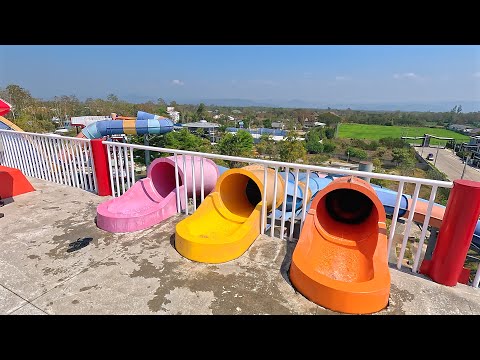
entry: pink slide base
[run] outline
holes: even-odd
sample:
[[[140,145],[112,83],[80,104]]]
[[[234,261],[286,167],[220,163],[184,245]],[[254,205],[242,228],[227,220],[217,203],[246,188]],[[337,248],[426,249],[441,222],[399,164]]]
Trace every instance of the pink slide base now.
[[[114,233],[132,232],[148,228],[177,213],[176,194],[175,189],[163,197],[156,191],[151,178],[144,178],[133,185],[125,194],[120,197],[109,200],[98,205],[97,210],[97,226],[102,229]],[[184,201],[180,195],[182,210],[184,207]],[[181,196],[183,189],[183,185],[179,188]]]
[[[104,230],[115,233],[132,232],[148,228],[177,213],[177,203],[175,169],[175,157],[156,158],[147,169],[147,177],[138,181],[120,197],[108,200],[97,206],[97,226]],[[177,160],[179,183],[179,193],[181,210],[185,209],[185,188],[182,184],[186,183],[187,196],[198,196],[201,191],[201,175],[203,169],[204,177],[204,190],[205,196],[209,194],[215,186],[219,173],[217,165],[211,159],[203,159],[203,163],[201,157],[178,156]],[[195,175],[195,188],[193,184],[192,167],[196,168]],[[185,164],[186,174],[183,170]]]

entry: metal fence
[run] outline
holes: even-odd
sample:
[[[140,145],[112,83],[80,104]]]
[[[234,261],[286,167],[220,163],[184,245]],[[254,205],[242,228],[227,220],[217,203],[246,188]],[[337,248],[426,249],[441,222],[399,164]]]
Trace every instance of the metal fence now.
[[[3,148],[1,160],[1,164],[21,170],[25,175],[61,184],[79,188],[90,192],[97,193],[96,179],[90,140],[86,139],[22,132],[6,130],[0,130],[0,147]]]
[[[418,241],[410,236],[414,222],[414,211],[409,211],[399,249],[392,249],[397,228],[398,221],[391,221],[388,237],[388,254],[394,254],[396,261],[396,266],[399,270],[404,263],[407,247],[414,248],[416,244],[416,250],[412,257],[411,271],[417,273],[420,265],[420,260],[425,253],[424,244],[433,207],[438,188],[451,188],[453,183],[449,182],[427,179],[342,169],[265,160],[196,152],[114,142],[104,141],[110,155],[110,180],[114,196],[122,196],[135,182],[133,149],[147,151],[158,156],[173,156],[175,163],[175,178],[177,201],[177,209],[180,209],[179,200],[182,196],[186,202],[193,206],[187,207],[184,211],[186,215],[195,211],[198,206],[204,199],[204,182],[203,167],[194,164],[203,164],[205,158],[216,160],[232,161],[248,165],[255,164],[263,167],[264,172],[263,205],[267,191],[267,169],[273,169],[276,175],[282,170],[286,173],[293,172],[294,176],[294,188],[292,208],[296,209],[297,190],[299,183],[299,172],[305,172],[305,188],[309,188],[310,174],[314,172],[342,175],[351,175],[371,179],[383,179],[398,182],[396,201],[391,219],[398,219],[402,196],[407,184],[415,184],[410,207],[414,209],[418,201],[420,189],[424,186],[431,188],[427,209]],[[292,217],[287,216],[286,206],[287,192],[285,191],[280,217],[273,211],[269,214],[265,223],[266,206],[262,206],[262,213],[260,233],[281,238],[296,239],[295,234],[299,234],[305,220],[307,203],[303,202],[301,211]],[[183,174],[190,170],[194,180],[196,172],[200,170],[201,188],[202,192],[199,198],[193,195],[188,196],[186,183],[181,194],[179,192],[179,165],[178,158],[186,156],[192,156],[191,168],[187,170],[185,161],[181,161]],[[472,286],[479,287],[480,271],[478,270]],[[274,188],[274,199],[278,190],[277,177],[275,175]],[[272,209],[277,207],[274,200]],[[198,157],[201,161],[193,161]]]

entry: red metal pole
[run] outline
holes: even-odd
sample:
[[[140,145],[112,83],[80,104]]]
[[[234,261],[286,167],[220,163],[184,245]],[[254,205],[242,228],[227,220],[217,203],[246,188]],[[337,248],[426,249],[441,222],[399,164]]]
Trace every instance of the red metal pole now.
[[[94,164],[97,182],[98,192],[98,196],[105,196],[112,195],[112,191],[110,181],[110,171],[108,163],[107,152],[106,145],[102,144],[103,139],[92,139],[91,142]]]
[[[454,185],[451,191],[435,248],[433,252],[431,260],[423,260],[420,272],[427,275],[434,281],[441,284],[449,286],[455,286],[458,282],[467,283],[469,271],[463,268],[467,253],[469,249],[477,222],[480,214],[480,182],[468,180],[454,180]]]

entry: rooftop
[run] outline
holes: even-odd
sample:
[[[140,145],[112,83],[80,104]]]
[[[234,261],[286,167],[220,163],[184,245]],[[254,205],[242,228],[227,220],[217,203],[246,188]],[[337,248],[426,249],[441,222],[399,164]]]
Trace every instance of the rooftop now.
[[[242,256],[230,262],[219,264],[208,264],[193,262],[181,256],[174,248],[175,224],[186,216],[179,214],[147,230],[123,234],[112,234],[99,229],[95,224],[96,205],[108,199],[82,190],[28,177],[37,191],[18,196],[0,209],[6,216],[0,220],[3,237],[0,243],[0,314],[334,314],[305,298],[292,287],[288,274],[291,256],[297,242],[260,236]],[[390,270],[392,280],[389,306],[377,314],[480,314],[480,290],[461,284],[448,288],[405,270],[398,270],[392,266]],[[87,246],[75,248],[68,244],[86,237],[94,238]]]
[[[183,127],[194,128],[216,128],[220,127],[220,125],[216,123],[207,122],[206,120],[199,120],[201,121],[182,124]]]

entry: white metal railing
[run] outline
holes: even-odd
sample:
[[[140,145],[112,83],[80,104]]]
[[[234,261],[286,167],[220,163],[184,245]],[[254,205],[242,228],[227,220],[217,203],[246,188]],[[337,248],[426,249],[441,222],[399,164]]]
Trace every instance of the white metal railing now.
[[[91,192],[97,193],[97,187],[92,152],[89,139],[67,137],[6,130],[0,130],[0,142],[3,152],[1,164],[10,167],[20,169],[25,175],[48,181],[79,188]]]
[[[133,149],[173,155],[175,162],[175,179],[177,198],[177,209],[180,209],[180,196],[184,197],[186,204],[194,204],[190,208],[186,207],[185,214],[195,211],[197,207],[204,199],[204,185],[203,169],[197,169],[193,166],[195,157],[199,157],[202,165],[205,158],[241,162],[248,164],[262,165],[264,170],[264,180],[266,179],[268,167],[274,169],[276,174],[283,168],[287,174],[294,170],[294,189],[292,209],[296,209],[297,191],[299,183],[298,175],[300,171],[306,171],[305,188],[308,190],[311,172],[316,172],[343,175],[350,175],[372,179],[384,179],[398,182],[397,196],[392,219],[398,219],[402,197],[406,184],[416,184],[411,201],[411,207],[415,208],[421,187],[426,186],[431,188],[428,206],[422,226],[422,230],[413,259],[412,272],[418,272],[421,257],[424,252],[423,248],[434,203],[438,188],[451,188],[454,184],[450,182],[411,177],[326,167],[265,160],[179,150],[132,144],[104,141],[110,154],[111,167],[110,178],[114,196],[120,196],[135,183],[133,171],[134,167]],[[291,217],[286,216],[287,192],[285,190],[280,216],[275,217],[275,211],[271,211],[267,219],[270,223],[264,224],[266,206],[262,206],[261,234],[268,234],[273,238],[276,227],[281,239],[287,238],[293,240],[295,226],[299,226],[297,234],[302,229],[306,214],[307,202],[303,202],[301,210]],[[201,185],[202,195],[197,205],[197,198],[193,195],[188,198],[187,184],[184,184],[183,194],[179,194],[179,177],[177,160],[178,156],[192,156],[192,169],[186,169],[186,162],[183,161],[183,173],[191,171],[193,180],[195,176],[195,171],[201,170]],[[414,212],[410,211],[405,223],[405,228],[398,256],[395,250],[396,268],[401,269],[405,257],[406,249],[412,241],[410,235],[414,221]],[[392,220],[388,237],[388,254],[392,253],[392,246],[398,222]],[[275,177],[273,188],[276,200],[276,195],[278,190],[277,177]],[[480,272],[479,268],[473,285],[477,287]],[[267,191],[267,181],[264,182],[263,189],[264,201]],[[272,209],[276,209],[277,205],[274,200]]]
[[[306,173],[304,184],[308,190],[312,172],[355,176],[372,179],[383,179],[398,182],[397,195],[392,219],[398,219],[401,201],[406,184],[415,184],[415,189],[412,196],[411,207],[415,207],[422,186],[431,187],[431,192],[421,233],[413,259],[412,271],[417,273],[421,257],[435,198],[438,188],[451,188],[454,183],[442,181],[351,170],[309,165],[297,164],[265,160],[153,147],[149,146],[103,141],[107,147],[110,170],[110,180],[113,196],[118,197],[132,187],[135,182],[135,168],[134,149],[174,156],[177,209],[181,208],[181,202],[185,202],[185,215],[195,211],[197,207],[205,199],[204,158],[239,162],[262,165],[265,180],[267,176],[267,169],[273,169],[277,175],[281,170],[294,173],[294,188],[292,209],[296,209],[297,194],[299,182],[298,175],[301,171]],[[90,140],[86,139],[4,130],[0,130],[0,164],[20,169],[25,175],[97,193],[96,179]],[[302,228],[306,215],[307,202],[303,202],[301,209],[288,216],[286,209],[288,191],[284,191],[283,205],[279,206],[274,202],[272,208],[280,212],[280,216],[273,211],[268,214],[265,205],[262,208],[260,233],[293,240]],[[397,268],[401,268],[404,260],[406,249],[413,244],[410,235],[414,221],[413,212],[409,212],[398,255],[392,247],[397,228],[397,221],[392,220],[388,237],[388,252],[395,255]],[[184,176],[190,171],[194,180],[196,172],[200,171],[200,182],[201,196],[189,195],[187,182],[180,187],[178,156],[183,158],[182,169]],[[191,168],[187,170],[186,156],[191,156],[193,160],[200,157],[200,162],[191,161]],[[480,280],[480,270],[478,270],[472,285],[478,288]],[[276,177],[273,186],[274,199],[279,190]],[[267,192],[267,181],[263,181],[263,205]]]

